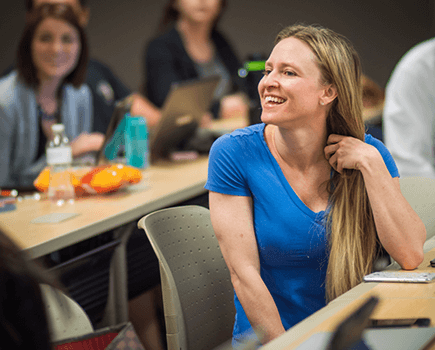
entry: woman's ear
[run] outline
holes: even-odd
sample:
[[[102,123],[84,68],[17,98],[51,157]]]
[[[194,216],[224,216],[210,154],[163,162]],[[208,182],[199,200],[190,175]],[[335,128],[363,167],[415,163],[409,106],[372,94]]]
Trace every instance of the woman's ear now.
[[[325,106],[331,103],[337,96],[337,90],[335,86],[336,85],[330,84],[324,88],[322,98],[321,96],[321,100]]]

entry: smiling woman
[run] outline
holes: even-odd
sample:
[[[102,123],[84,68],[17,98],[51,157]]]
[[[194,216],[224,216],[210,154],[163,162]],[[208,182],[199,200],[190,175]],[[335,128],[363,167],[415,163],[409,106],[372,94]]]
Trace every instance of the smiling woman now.
[[[84,83],[88,58],[88,48],[85,34],[77,16],[70,6],[63,4],[45,4],[35,8],[28,14],[25,28],[18,46],[17,59],[17,70],[0,80],[0,150],[0,187],[27,187],[32,185],[34,180],[46,164],[45,157],[45,143],[52,137],[51,126],[55,123],[63,123],[67,133],[73,141],[71,142],[74,157],[90,151],[97,151],[101,146],[104,138],[102,134],[90,133],[92,125],[92,99],[90,89]]]
[[[364,133],[362,118],[362,90],[360,61],[349,40],[334,32],[318,26],[295,25],[283,29],[278,35],[273,49],[265,65],[265,74],[258,86],[262,107],[262,124],[257,124],[221,137],[214,144],[210,152],[207,188],[210,192],[210,208],[212,223],[231,276],[235,292],[236,317],[232,341],[237,345],[254,330],[262,343],[268,342],[362,281],[363,276],[371,272],[376,257],[385,249],[405,269],[413,269],[421,263],[426,235],[424,225],[401,194],[396,166],[389,152],[381,142]]]

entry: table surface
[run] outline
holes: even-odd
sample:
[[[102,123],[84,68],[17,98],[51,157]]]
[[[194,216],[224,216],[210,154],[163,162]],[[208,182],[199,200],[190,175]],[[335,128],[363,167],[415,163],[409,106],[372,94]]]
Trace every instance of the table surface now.
[[[266,350],[287,349],[294,349],[314,334],[320,332],[331,332],[349,315],[354,311],[365,301],[372,296],[377,296],[380,300],[370,318],[377,319],[418,318],[427,318],[431,319],[430,327],[435,327],[435,282],[429,283],[372,283],[362,283],[336,299],[323,308],[290,329],[281,336],[261,348]],[[430,266],[429,261],[435,258],[435,239],[433,238],[425,243],[425,258],[416,271],[427,272],[435,272]],[[388,268],[395,270],[401,269],[396,263]],[[428,349],[435,349],[434,340]]]
[[[197,159],[185,161],[160,161],[143,171],[143,180],[138,184],[111,194],[77,198],[74,204],[70,204],[60,207],[55,206],[45,199],[38,201],[27,199],[17,203],[17,209],[12,211],[0,213],[0,227],[33,259],[47,254],[133,221],[137,221],[145,214],[189,199],[206,192],[204,186],[207,178],[208,156],[201,156]],[[241,117],[213,121],[209,128],[212,130],[229,132],[247,125],[247,120]],[[62,222],[41,224],[32,223],[32,220],[54,213],[73,213],[78,215]]]
[[[12,211],[0,213],[0,226],[15,242],[33,258],[39,257],[96,235],[135,220],[150,212],[185,200],[206,192],[204,188],[207,176],[208,157],[203,156],[193,161],[167,162],[163,161],[143,171],[143,178],[140,183],[111,194],[77,198],[74,204],[67,204],[61,207],[56,207],[46,199],[38,201],[27,199],[17,203],[17,209]],[[53,213],[74,213],[79,215],[58,223],[48,223],[44,224],[32,223],[32,220]]]

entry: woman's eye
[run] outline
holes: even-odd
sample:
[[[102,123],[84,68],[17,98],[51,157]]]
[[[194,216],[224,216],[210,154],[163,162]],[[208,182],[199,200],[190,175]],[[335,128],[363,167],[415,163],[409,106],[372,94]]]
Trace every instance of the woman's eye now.
[[[293,76],[296,74],[294,72],[290,71],[285,71],[284,74],[288,76]]]
[[[62,38],[62,42],[65,44],[70,44],[74,42],[74,38],[70,35],[63,35]]]
[[[39,37],[39,41],[44,42],[50,42],[52,40],[52,36],[48,34],[44,34],[40,36]]]
[[[265,71],[264,69],[263,73],[262,71],[263,75],[267,75],[270,74],[271,70],[266,69]]]

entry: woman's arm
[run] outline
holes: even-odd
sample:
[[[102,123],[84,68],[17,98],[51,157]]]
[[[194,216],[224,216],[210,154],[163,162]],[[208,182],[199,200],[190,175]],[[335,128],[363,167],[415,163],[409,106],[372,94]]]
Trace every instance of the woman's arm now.
[[[225,260],[230,272],[233,285],[237,295],[252,326],[263,344],[268,342],[285,332],[275,303],[260,275],[260,265],[257,244],[253,227],[252,202],[250,197],[226,195],[210,191],[210,210],[212,223]]]
[[[362,172],[373,213],[378,236],[383,246],[387,251],[400,265],[404,269],[414,269],[423,261],[423,245],[426,239],[426,230],[424,224],[400,192],[399,178],[392,178],[379,151],[374,147],[355,138],[338,135],[329,135],[328,144],[325,148],[325,155],[335,170],[341,173],[343,169],[356,169]]]
[[[100,150],[104,142],[105,136],[102,134],[97,132],[91,133],[86,133],[82,133],[73,140],[71,142],[72,153],[73,157],[79,156],[88,152],[96,151]]]

